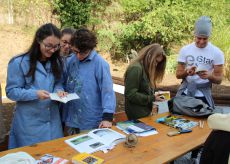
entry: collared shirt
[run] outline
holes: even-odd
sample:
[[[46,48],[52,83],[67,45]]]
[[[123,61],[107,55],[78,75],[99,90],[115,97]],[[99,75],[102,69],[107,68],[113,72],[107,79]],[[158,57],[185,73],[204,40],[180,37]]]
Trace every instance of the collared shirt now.
[[[67,126],[72,127],[79,128],[82,130],[86,130],[94,128],[97,128],[99,124],[102,120],[103,113],[114,113],[116,104],[115,94],[113,90],[113,84],[110,72],[109,65],[97,52],[93,50],[88,57],[84,60],[80,62],[75,53],[67,59],[67,69],[65,75],[65,90],[70,93],[77,93],[81,99],[71,101],[64,105],[64,113],[63,118]]]

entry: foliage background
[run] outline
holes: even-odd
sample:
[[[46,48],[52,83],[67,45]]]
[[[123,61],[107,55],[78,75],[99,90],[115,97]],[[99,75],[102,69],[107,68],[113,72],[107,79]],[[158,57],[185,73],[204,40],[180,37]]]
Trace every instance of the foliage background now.
[[[129,54],[131,49],[138,51],[146,45],[156,42],[162,44],[169,57],[167,68],[167,72],[174,72],[176,64],[176,56],[180,48],[186,44],[192,42],[193,38],[193,28],[195,20],[202,15],[206,15],[211,17],[213,24],[213,33],[210,40],[224,51],[226,59],[226,68],[225,66],[226,77],[230,77],[229,63],[230,59],[230,41],[229,37],[230,25],[230,0],[137,0],[63,0],[19,0],[21,1],[11,0],[0,0],[0,13],[7,13],[8,9],[8,5],[10,1],[12,2],[13,13],[16,24],[24,25],[28,27],[37,26],[46,22],[52,22],[56,24],[61,28],[68,27],[72,27],[77,29],[81,27],[86,27],[92,30],[97,34],[98,40],[98,45],[97,49],[102,53],[110,54],[113,59],[124,61]]]

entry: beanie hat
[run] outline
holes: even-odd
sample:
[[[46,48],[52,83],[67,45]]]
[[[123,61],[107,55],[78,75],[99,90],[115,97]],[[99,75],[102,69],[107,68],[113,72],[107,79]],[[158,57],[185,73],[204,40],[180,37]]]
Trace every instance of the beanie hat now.
[[[209,37],[211,35],[212,25],[210,17],[206,16],[202,16],[196,21],[195,26],[195,33],[194,31],[195,36],[205,36]]]

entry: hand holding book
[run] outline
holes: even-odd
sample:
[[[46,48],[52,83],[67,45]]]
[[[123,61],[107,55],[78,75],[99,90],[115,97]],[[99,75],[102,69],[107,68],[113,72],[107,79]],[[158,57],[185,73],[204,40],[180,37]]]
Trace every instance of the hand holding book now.
[[[205,66],[206,65],[199,65],[196,69],[196,74],[202,79],[208,79],[211,74],[209,72]]]

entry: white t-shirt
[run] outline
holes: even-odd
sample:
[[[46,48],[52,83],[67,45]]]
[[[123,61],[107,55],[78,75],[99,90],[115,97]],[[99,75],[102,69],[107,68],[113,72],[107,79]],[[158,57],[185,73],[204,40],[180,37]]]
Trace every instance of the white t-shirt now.
[[[198,48],[195,43],[196,42],[194,42],[190,44],[185,46],[181,49],[177,60],[178,62],[182,62],[186,64],[186,68],[188,68],[194,66],[198,67],[199,65],[203,68],[204,68],[210,72],[212,72],[214,67],[214,65],[223,65],[224,63],[224,55],[222,51],[217,47],[213,45],[209,42],[206,47],[202,48]],[[196,74],[192,76],[187,76],[186,79],[188,82],[192,82],[193,81],[198,84],[209,82],[209,80],[207,79],[202,79],[197,75]],[[195,94],[195,96],[200,97],[204,96],[203,95],[198,89]],[[187,90],[185,90],[185,93],[187,93]]]

